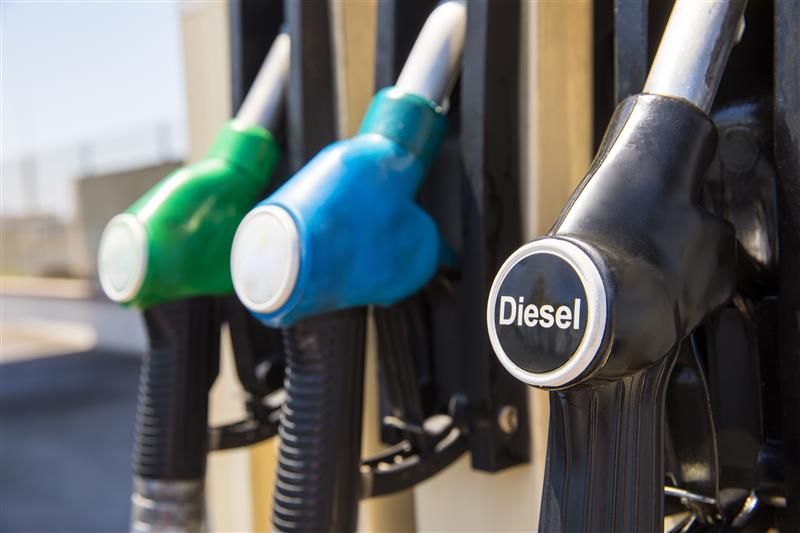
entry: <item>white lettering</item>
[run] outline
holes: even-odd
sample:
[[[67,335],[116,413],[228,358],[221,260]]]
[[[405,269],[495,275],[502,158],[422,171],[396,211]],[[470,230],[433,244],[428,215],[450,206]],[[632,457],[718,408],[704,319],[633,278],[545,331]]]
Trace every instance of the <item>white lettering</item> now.
[[[527,327],[533,327],[537,325],[538,310],[536,306],[532,304],[525,307],[524,320]]]
[[[547,329],[555,326],[563,330],[571,328],[576,330],[580,328],[581,299],[575,299],[572,309],[566,305],[555,306],[548,304],[537,306],[533,304],[524,305],[524,297],[516,298],[508,296],[500,296],[500,308],[499,325],[512,325],[523,326],[531,327],[540,326]]]
[[[558,328],[563,329],[567,329],[571,326],[572,313],[570,308],[566,306],[559,306],[556,311],[555,321]]]
[[[514,297],[502,296],[500,300],[500,316],[499,321],[500,325],[508,325],[513,323],[515,318],[516,312],[516,303]],[[507,304],[510,305],[510,310],[511,314],[507,317],[504,316],[504,312],[507,306]]]
[[[539,322],[540,325],[545,328],[549,328],[553,326],[554,322],[552,313],[554,309],[552,305],[544,305],[540,307],[539,314],[540,317]]]

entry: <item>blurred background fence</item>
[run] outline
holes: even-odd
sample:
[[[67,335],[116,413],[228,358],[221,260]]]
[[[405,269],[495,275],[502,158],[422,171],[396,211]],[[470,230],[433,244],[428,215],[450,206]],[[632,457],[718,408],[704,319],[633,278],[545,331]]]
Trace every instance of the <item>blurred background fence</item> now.
[[[102,228],[111,216],[123,209],[171,170],[181,165],[186,152],[186,123],[159,122],[60,147],[42,148],[2,161],[2,193],[0,197],[0,245],[2,249],[0,260],[0,274],[4,276],[35,276],[93,278],[95,273],[94,257]]]

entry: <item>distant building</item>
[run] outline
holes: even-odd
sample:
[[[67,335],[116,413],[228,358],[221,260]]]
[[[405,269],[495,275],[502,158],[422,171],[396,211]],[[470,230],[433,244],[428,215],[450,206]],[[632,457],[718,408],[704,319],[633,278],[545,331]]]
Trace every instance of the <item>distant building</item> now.
[[[123,211],[150,188],[167,175],[181,166],[181,162],[173,161],[95,176],[79,178],[75,183],[77,202],[77,217],[70,222],[54,214],[3,215],[0,219],[0,275],[96,278],[96,255],[100,237],[107,222],[116,214]]]
[[[0,220],[0,274],[7,275],[43,276],[70,277],[83,274],[86,268],[85,261],[86,251],[83,241],[83,236],[74,223],[66,223],[57,216],[32,214],[20,216],[3,216]]]

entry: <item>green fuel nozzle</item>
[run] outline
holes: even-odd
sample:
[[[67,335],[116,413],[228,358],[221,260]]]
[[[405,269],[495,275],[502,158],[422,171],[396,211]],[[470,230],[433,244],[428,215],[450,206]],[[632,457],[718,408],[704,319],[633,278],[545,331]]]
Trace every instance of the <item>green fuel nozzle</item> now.
[[[233,236],[240,221],[263,194],[279,158],[278,144],[271,133],[280,122],[288,77],[290,44],[288,34],[281,34],[275,41],[253,85],[235,118],[223,127],[206,157],[170,174],[133,204],[129,209],[111,219],[102,234],[98,255],[98,271],[102,288],[109,298],[124,305],[147,308],[160,303],[194,296],[227,294],[233,291],[229,260]]]

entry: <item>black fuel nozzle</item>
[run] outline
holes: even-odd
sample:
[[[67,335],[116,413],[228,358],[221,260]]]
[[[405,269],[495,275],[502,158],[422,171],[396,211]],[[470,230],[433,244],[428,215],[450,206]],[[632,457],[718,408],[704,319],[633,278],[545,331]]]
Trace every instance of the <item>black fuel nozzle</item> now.
[[[643,92],[620,102],[590,170],[547,235],[522,246],[502,265],[489,294],[487,320],[490,339],[500,361],[515,377],[534,386],[557,391],[552,394],[548,461],[540,527],[541,531],[654,531],[663,529],[663,410],[666,385],[680,343],[708,314],[725,303],[735,291],[735,236],[733,226],[699,207],[701,182],[716,149],[716,128],[707,116],[731,49],[742,30],[743,1],[708,3],[679,0],[675,5]]]

